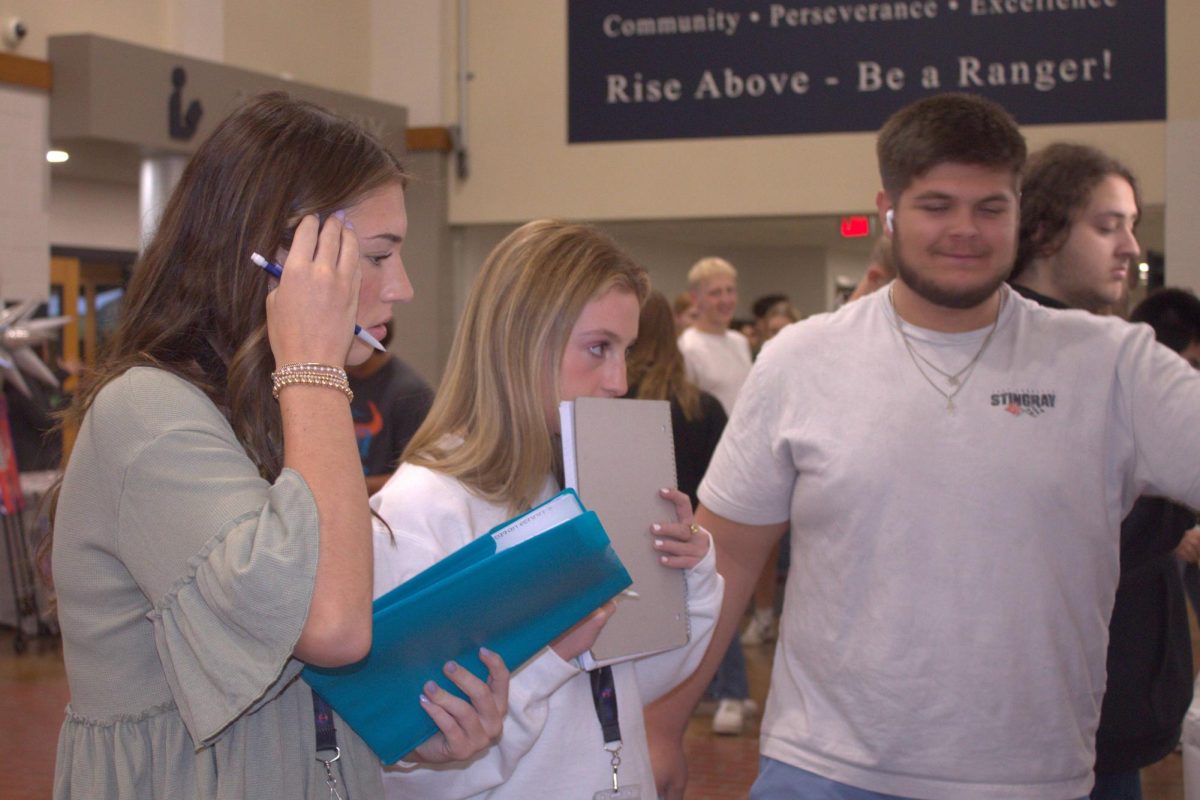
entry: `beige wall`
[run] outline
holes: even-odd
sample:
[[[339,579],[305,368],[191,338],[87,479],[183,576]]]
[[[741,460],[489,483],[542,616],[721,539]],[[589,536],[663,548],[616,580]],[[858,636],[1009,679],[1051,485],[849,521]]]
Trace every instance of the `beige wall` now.
[[[371,81],[370,92],[373,98],[407,106],[410,127],[442,126],[449,117],[444,110],[444,103],[455,80],[454,65],[446,60],[454,57],[452,23],[441,0],[370,0]]]
[[[183,52],[274,75],[289,74],[296,80],[332,89],[366,95],[371,89],[371,0],[340,0],[336,3],[315,0],[8,0],[0,11],[4,18],[15,16],[25,19],[30,33],[15,53],[32,58],[46,58],[48,37],[55,34],[90,33],[155,48]],[[210,29],[222,25],[219,34]]]
[[[1200,30],[1200,2],[1173,2],[1168,4],[1168,54],[1170,58],[1168,82],[1168,114],[1166,156],[1169,167],[1166,180],[1166,224],[1167,282],[1171,284],[1200,288],[1200,200],[1200,92],[1196,87],[1196,75],[1200,73],[1200,54],[1195,45],[1197,34]]]
[[[566,79],[567,39],[566,3],[549,0],[470,3],[470,65],[475,77],[470,86],[469,131],[472,171],[469,180],[453,183],[450,218],[457,225],[521,220],[550,214],[585,219],[644,219],[825,214],[870,209],[877,185],[872,134],[815,135],[567,145]],[[1125,158],[1141,178],[1148,203],[1161,205],[1165,195],[1164,124],[1139,123],[1031,127],[1027,132],[1033,148],[1061,138],[1095,143]],[[1195,0],[1167,0],[1175,46],[1168,56],[1181,58],[1170,63],[1171,113],[1184,102],[1196,105],[1194,83],[1185,63],[1197,59],[1188,43],[1200,36]]]
[[[1195,45],[1200,29],[1200,4],[1189,0],[1167,0],[1168,104],[1168,118],[1200,118],[1200,93],[1197,89],[1195,79],[1200,69],[1200,52]]]
[[[50,219],[49,240],[52,245],[89,249],[102,249],[137,252],[140,248],[140,227],[138,186],[134,184],[56,178],[50,185]]]
[[[0,300],[39,299],[48,296],[49,254],[47,244],[49,219],[48,170],[44,156],[48,122],[48,96],[42,91],[0,84],[0,222]]]
[[[367,95],[371,88],[371,1],[366,0],[224,0],[225,63],[275,75],[287,75],[297,81],[349,93]]]
[[[150,47],[164,47],[169,37],[170,4],[154,0],[7,0],[0,12],[4,18],[14,16],[23,19],[27,24],[29,33],[15,54],[32,58],[45,59],[47,55],[47,40],[50,35],[77,33],[92,33]]]

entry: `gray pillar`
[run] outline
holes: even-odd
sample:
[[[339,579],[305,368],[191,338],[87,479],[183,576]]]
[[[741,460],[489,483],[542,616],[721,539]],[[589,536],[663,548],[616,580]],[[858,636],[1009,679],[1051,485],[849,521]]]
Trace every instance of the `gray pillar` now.
[[[188,156],[171,154],[144,157],[141,164],[139,183],[139,200],[140,242],[143,249],[153,236],[166,203],[179,180],[188,161]]]
[[[1167,122],[1166,151],[1166,210],[1165,227],[1166,285],[1200,290],[1200,228],[1196,223],[1200,215],[1200,194],[1196,191],[1200,183],[1200,118],[1185,119],[1171,119]]]

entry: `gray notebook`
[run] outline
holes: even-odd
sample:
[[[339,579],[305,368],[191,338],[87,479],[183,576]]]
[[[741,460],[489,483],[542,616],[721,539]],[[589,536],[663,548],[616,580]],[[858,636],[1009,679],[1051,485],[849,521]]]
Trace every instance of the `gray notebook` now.
[[[566,487],[575,489],[586,508],[595,511],[609,535],[615,551],[633,579],[633,585],[617,599],[616,611],[601,633],[590,652],[579,659],[585,669],[670,650],[688,643],[689,635],[684,571],[661,565],[649,527],[654,523],[675,521],[674,505],[660,497],[658,489],[677,486],[670,409],[668,401],[594,398],[581,398],[560,404]]]

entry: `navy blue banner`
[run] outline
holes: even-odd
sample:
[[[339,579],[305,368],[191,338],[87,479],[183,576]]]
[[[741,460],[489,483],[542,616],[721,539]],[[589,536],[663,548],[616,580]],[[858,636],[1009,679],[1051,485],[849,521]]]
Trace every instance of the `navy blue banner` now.
[[[680,0],[569,0],[569,142],[587,142],[876,130],[893,111],[914,100],[939,91],[969,91],[1002,103],[1022,125],[1165,119],[1165,0],[903,0],[896,2],[825,0],[772,3],[740,0],[702,4]]]

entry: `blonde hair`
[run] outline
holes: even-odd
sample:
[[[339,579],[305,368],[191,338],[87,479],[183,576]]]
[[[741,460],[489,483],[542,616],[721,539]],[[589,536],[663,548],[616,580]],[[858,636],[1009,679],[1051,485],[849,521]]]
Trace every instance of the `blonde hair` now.
[[[699,390],[687,380],[684,358],[677,345],[672,308],[660,292],[652,291],[643,305],[639,320],[638,337],[628,356],[627,369],[629,384],[636,387],[636,398],[641,399],[668,400],[673,398],[677,400],[687,421],[700,418],[701,411]]]
[[[547,407],[556,407],[560,364],[571,330],[587,303],[613,289],[630,292],[642,303],[650,288],[647,274],[607,236],[590,226],[553,220],[537,220],[520,227],[498,244],[488,256],[472,286],[441,383],[428,416],[407,447],[402,460],[458,478],[479,498],[505,504],[514,514],[530,507],[560,459],[547,418]]]
[[[707,257],[699,260],[689,270],[687,277],[689,291],[694,291],[699,289],[705,281],[715,277],[725,277],[736,278],[738,272],[729,262],[719,257]]]

